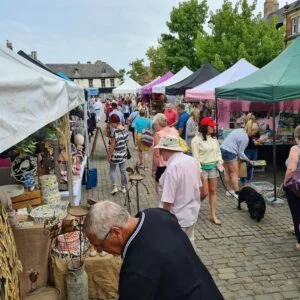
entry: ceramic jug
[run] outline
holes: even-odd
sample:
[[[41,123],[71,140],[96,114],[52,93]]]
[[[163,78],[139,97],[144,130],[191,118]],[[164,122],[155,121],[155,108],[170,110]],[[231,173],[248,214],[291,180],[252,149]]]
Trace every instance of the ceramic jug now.
[[[66,281],[67,281],[68,300],[88,300],[88,278],[86,273],[84,269],[84,265],[81,265],[81,266],[77,268],[69,269],[69,270]]]

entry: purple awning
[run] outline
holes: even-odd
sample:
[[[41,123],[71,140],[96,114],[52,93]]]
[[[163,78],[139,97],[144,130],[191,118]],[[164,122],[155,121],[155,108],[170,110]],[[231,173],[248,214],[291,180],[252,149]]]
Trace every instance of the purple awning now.
[[[173,74],[173,73],[169,71],[169,72],[166,73],[161,77],[155,81],[148,84],[149,85],[144,86],[142,90],[142,94],[151,94],[152,92],[152,87],[158,84],[162,83],[167,80],[174,75]]]

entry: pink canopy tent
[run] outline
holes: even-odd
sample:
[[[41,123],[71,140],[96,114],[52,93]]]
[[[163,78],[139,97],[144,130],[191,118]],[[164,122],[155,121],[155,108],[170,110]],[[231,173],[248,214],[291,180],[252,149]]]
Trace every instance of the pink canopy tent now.
[[[151,94],[152,92],[152,87],[158,84],[162,83],[167,80],[173,76],[173,73],[169,71],[168,72],[164,74],[164,75],[154,82],[149,83],[148,85],[144,86],[142,90],[142,94],[146,95],[147,94]]]

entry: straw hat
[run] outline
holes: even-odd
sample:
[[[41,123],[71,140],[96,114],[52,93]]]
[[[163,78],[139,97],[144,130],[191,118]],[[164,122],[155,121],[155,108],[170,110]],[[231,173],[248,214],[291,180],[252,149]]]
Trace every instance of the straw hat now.
[[[174,136],[170,136],[166,135],[161,138],[158,144],[153,148],[163,149],[171,151],[183,152],[184,151],[182,147],[180,147],[180,141],[179,137]]]

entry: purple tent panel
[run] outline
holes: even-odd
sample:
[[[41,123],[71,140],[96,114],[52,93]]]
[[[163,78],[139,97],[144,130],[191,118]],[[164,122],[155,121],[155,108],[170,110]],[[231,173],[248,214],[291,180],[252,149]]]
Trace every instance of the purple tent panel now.
[[[158,84],[162,83],[167,80],[174,75],[173,74],[173,73],[169,71],[168,72],[164,74],[164,75],[154,82],[149,83],[149,84],[144,87],[143,86],[142,93],[143,94],[151,94],[152,92],[152,87]]]

